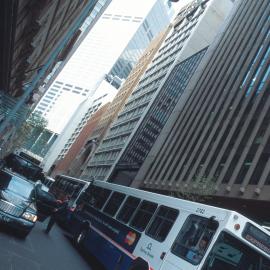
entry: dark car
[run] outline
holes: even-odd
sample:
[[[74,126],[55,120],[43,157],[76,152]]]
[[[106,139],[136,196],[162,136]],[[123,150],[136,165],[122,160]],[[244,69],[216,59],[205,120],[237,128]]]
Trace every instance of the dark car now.
[[[35,202],[35,184],[7,170],[0,170],[0,223],[6,227],[15,229],[22,237],[26,237],[31,230],[34,226],[37,219],[37,212]]]
[[[12,153],[4,157],[4,166],[9,169],[25,177],[30,180],[34,181],[34,182],[38,180],[43,181],[45,178],[42,168],[30,161],[16,154]]]

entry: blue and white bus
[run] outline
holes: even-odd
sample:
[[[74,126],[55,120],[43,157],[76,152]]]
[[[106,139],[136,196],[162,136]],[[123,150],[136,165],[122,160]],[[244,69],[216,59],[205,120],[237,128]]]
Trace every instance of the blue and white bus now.
[[[94,181],[81,195],[77,202],[77,206],[71,217],[69,224],[70,231],[78,245],[85,251],[96,257],[106,270],[193,270],[197,269],[204,270],[270,270],[270,235],[268,231],[244,216],[236,212],[144,191],[100,181]]]
[[[48,179],[51,179],[51,183],[49,185],[49,192],[53,194],[56,198],[56,199],[63,200],[68,196],[70,197],[70,204],[71,206],[76,205],[76,201],[80,195],[89,185],[89,181],[87,181],[72,177],[64,175],[56,175],[54,179],[50,178]]]

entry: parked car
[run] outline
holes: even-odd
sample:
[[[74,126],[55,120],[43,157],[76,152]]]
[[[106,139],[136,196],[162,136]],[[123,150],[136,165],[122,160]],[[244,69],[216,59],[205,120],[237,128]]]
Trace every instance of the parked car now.
[[[0,223],[5,226],[11,228],[15,229],[22,237],[26,237],[33,228],[37,220],[37,211],[35,203],[35,185],[31,182],[24,178],[11,172],[11,171],[4,169],[0,170]]]
[[[41,167],[40,167],[36,164],[18,155],[13,153],[10,154],[4,157],[4,166],[9,169],[25,177],[30,180],[34,181],[35,182],[39,180],[42,181],[45,179],[45,176]]]

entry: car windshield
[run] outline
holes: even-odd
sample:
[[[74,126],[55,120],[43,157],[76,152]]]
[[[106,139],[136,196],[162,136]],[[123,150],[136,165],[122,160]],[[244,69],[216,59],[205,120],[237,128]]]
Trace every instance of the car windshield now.
[[[7,190],[17,194],[18,195],[28,200],[29,200],[30,197],[34,187],[31,183],[17,176],[11,175],[3,171],[0,171],[0,189],[3,190]]]
[[[203,266],[202,270],[256,270],[270,270],[270,260],[257,252],[239,240],[229,234],[225,232],[222,232],[209,255],[204,266]]]

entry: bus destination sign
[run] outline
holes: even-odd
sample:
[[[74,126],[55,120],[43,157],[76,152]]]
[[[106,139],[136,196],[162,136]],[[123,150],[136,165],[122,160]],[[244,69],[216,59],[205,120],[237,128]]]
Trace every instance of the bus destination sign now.
[[[262,250],[266,253],[270,255],[270,236],[265,233],[258,228],[253,225],[249,223],[247,223],[245,228],[242,234],[243,238],[245,239],[257,247]]]

